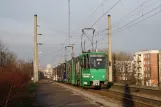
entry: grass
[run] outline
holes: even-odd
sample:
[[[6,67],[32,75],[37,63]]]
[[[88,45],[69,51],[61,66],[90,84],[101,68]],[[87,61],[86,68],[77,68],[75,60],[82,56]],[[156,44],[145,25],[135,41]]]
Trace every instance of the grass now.
[[[36,90],[36,83],[32,82],[30,82],[28,86],[28,90],[30,93],[34,93]]]
[[[20,89],[15,95],[11,96],[10,101],[9,99],[8,106],[6,107],[34,107],[35,98],[36,84],[32,82],[30,82],[28,83],[26,88],[22,90]]]

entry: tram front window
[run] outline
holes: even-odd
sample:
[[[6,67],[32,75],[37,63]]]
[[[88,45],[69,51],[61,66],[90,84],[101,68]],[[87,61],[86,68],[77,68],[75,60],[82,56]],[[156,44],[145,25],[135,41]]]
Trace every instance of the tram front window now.
[[[89,65],[92,70],[92,68],[95,69],[104,69],[106,64],[106,58],[102,56],[103,57],[92,57],[92,55],[89,59]]]

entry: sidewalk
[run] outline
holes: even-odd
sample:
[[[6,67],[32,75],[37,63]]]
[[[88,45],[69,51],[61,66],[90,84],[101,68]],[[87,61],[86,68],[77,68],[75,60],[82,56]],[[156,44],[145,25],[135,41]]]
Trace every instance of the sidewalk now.
[[[52,82],[48,80],[41,80],[38,84],[36,95],[36,107],[101,107],[101,105],[99,105],[79,95],[71,91],[71,90],[61,86],[56,83]]]

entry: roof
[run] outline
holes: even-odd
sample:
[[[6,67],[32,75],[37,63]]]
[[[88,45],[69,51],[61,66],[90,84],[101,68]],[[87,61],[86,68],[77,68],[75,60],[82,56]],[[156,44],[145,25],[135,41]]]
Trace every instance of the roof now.
[[[142,54],[155,53],[159,53],[159,50],[148,50],[146,51],[137,52],[134,54]]]
[[[82,55],[91,54],[107,54],[104,52],[85,52],[87,53],[82,53]]]

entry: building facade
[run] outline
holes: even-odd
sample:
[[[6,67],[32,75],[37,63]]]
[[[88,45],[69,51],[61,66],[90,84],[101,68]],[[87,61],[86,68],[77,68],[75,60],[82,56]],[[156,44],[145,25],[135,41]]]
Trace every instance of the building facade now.
[[[130,75],[131,77],[132,71],[132,61],[115,61],[115,64],[113,64],[113,68],[115,72],[114,79],[115,82],[123,82],[129,80]]]
[[[51,64],[47,64],[47,67],[44,73],[44,76],[47,78],[51,78],[53,74],[53,68]]]
[[[159,87],[161,87],[161,51],[159,51]]]
[[[135,75],[137,80],[136,84],[137,82],[137,85],[141,84],[139,85],[150,86],[158,86],[159,82],[159,50],[150,50],[148,51],[136,52],[134,56],[134,60],[135,68],[134,68],[136,71],[136,75]]]

